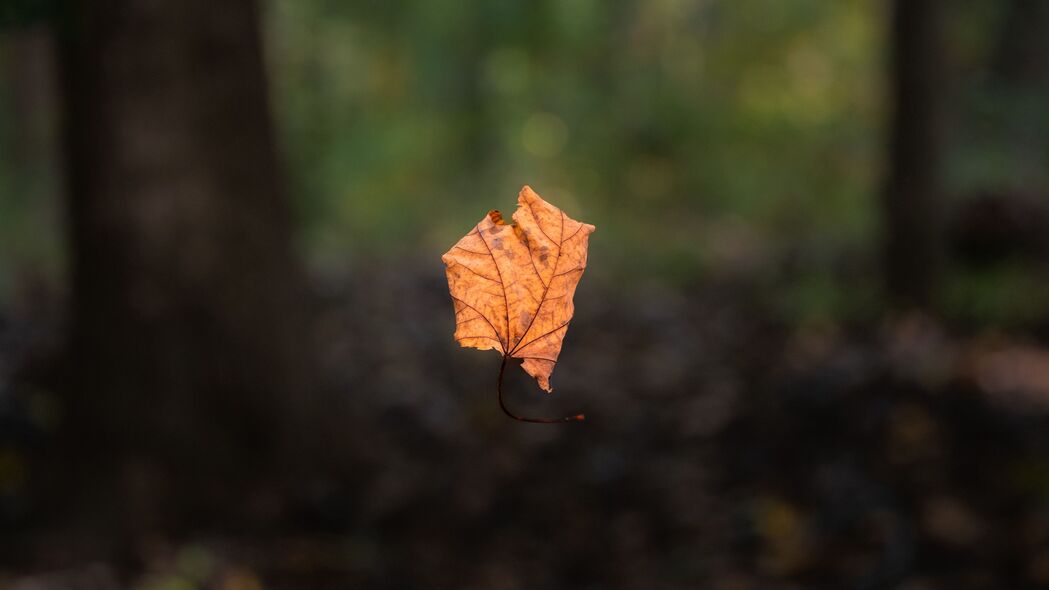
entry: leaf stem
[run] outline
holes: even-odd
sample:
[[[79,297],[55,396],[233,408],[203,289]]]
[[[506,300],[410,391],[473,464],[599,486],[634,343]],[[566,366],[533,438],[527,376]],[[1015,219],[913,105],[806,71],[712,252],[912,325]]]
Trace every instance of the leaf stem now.
[[[500,406],[504,413],[511,418],[518,421],[531,423],[548,424],[572,422],[583,422],[586,417],[582,414],[560,418],[532,418],[519,416],[510,411],[507,407],[504,401],[502,386],[505,368],[510,357],[509,355],[504,355],[499,372],[497,384],[498,397]]]

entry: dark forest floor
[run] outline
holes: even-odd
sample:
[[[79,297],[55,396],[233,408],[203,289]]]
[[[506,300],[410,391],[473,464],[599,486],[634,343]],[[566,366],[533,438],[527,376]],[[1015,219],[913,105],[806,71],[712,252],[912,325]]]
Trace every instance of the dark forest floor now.
[[[1049,587],[1049,350],[1022,336],[952,331],[918,315],[845,326],[826,319],[792,328],[774,319],[748,288],[736,284],[675,289],[656,282],[617,289],[585,278],[576,297],[577,311],[547,397],[516,367],[506,383],[515,407],[542,415],[587,414],[586,424],[541,426],[513,423],[500,414],[494,393],[498,354],[461,349],[451,340],[453,315],[440,269],[376,272],[360,283],[326,282],[318,290],[318,331],[326,380],[339,403],[328,416],[344,425],[331,450],[341,468],[300,482],[259,486],[229,511],[248,516],[234,524],[203,524],[145,533],[120,548],[86,530],[44,515],[31,491],[41,469],[33,459],[47,448],[60,407],[32,351],[56,342],[46,322],[7,315],[0,327],[0,588],[67,588],[220,589],[284,588],[671,589],[904,588],[911,590]]]

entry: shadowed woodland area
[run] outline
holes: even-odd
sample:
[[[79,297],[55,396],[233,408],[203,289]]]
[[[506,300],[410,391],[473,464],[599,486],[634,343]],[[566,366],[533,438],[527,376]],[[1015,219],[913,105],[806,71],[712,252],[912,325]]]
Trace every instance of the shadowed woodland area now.
[[[473,589],[1016,589],[1049,587],[1049,4],[1038,0],[615,0],[336,1],[332,0],[8,0],[0,4],[0,589],[468,588]],[[516,192],[526,183],[572,217],[597,226],[549,397],[513,362],[503,383],[510,405],[531,416],[588,415],[583,424],[525,425],[505,418],[495,397],[500,356],[459,347],[441,255],[492,208],[512,213]]]

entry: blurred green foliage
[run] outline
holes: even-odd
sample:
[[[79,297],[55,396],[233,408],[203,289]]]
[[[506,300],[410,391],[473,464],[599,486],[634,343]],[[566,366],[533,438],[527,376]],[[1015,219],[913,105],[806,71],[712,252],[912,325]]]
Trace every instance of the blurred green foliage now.
[[[592,242],[594,276],[645,277],[674,282],[714,275],[744,278],[778,288],[774,306],[788,316],[861,314],[877,307],[877,231],[885,136],[886,3],[875,0],[516,0],[408,1],[264,0],[263,24],[275,117],[300,226],[302,250],[316,271],[338,273],[382,260],[414,256],[432,260],[490,208],[511,211],[520,185],[529,184],[570,214],[599,226]],[[953,203],[988,187],[1049,193],[1049,112],[1042,89],[1002,88],[988,80],[1002,32],[1006,3],[1000,0],[968,0],[953,7],[945,26],[952,80],[946,182]],[[27,270],[53,276],[63,267],[56,195],[60,187],[53,124],[35,124],[39,144],[26,148],[25,105],[17,106],[11,34],[0,34],[0,299],[10,297],[15,277]],[[1005,268],[992,278],[961,273],[946,285],[945,306],[989,319],[1031,317],[1030,298],[1043,288]]]
[[[766,262],[784,241],[811,249],[835,249],[869,241],[879,157],[881,6],[871,1],[735,1],[729,2],[552,0],[466,1],[453,5],[423,0],[403,3],[272,0],[266,20],[276,104],[310,250],[321,263],[421,251],[439,253],[491,207],[512,210],[519,186],[528,184],[572,214],[599,226],[592,244],[604,267],[619,272],[690,276],[713,267],[739,267],[746,271]]]

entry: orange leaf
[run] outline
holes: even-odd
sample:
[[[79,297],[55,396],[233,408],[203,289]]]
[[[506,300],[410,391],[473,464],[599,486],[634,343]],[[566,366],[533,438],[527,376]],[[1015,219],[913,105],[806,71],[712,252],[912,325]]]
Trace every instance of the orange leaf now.
[[[560,352],[563,339],[574,311],[573,294],[586,266],[588,237],[596,227],[572,219],[559,209],[541,198],[526,185],[519,193],[517,210],[513,215],[514,225],[506,224],[499,211],[492,210],[465,236],[442,257],[456,314],[457,324],[454,336],[461,346],[500,351],[505,359],[522,358],[522,368],[536,379],[541,387],[548,392],[552,391],[549,380]]]

